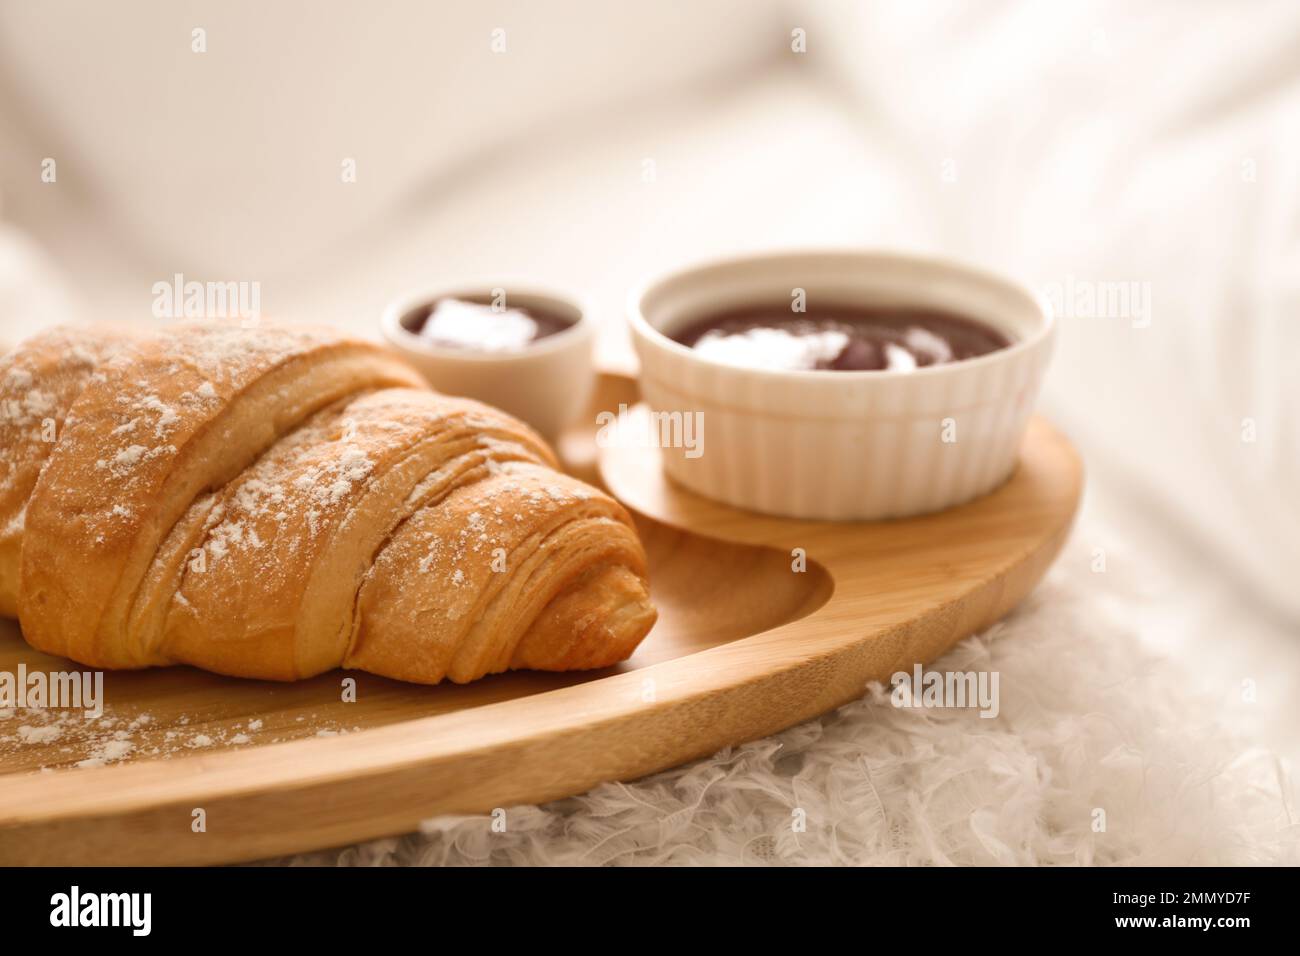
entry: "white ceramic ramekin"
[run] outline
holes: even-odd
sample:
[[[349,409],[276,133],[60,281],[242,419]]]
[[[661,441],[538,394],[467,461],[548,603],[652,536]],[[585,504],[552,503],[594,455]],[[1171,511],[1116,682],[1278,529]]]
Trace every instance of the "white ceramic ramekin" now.
[[[629,306],[633,341],[641,361],[641,392],[654,413],[699,414],[702,439],[694,449],[663,447],[664,467],[671,478],[697,493],[747,509],[788,517],[839,520],[899,517],[941,510],[990,491],[1010,476],[1052,349],[1056,325],[1047,303],[1015,283],[980,270],[945,260],[893,253],[853,251],[811,251],[748,256],[677,271],[634,291]],[[830,301],[870,305],[901,304],[942,309],[988,323],[1012,338],[1011,346],[973,359],[909,371],[780,371],[739,367],[705,359],[668,336],[710,313],[751,304],[791,301],[795,289],[803,289],[809,303]]]
[[[495,406],[527,422],[551,442],[588,406],[595,379],[592,355],[595,327],[588,310],[576,299],[531,285],[471,284],[404,297],[391,303],[380,318],[384,337],[440,392],[474,398]],[[572,321],[569,327],[540,339],[517,352],[485,352],[435,345],[417,334],[418,326],[432,304],[442,298],[491,298],[494,289],[504,290],[507,306],[532,307]]]

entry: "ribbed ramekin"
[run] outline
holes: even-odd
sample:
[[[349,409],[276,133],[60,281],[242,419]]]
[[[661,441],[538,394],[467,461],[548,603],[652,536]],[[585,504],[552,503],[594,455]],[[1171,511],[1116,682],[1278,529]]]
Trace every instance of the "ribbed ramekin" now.
[[[434,388],[448,394],[474,398],[497,407],[532,425],[549,441],[555,442],[561,433],[588,406],[595,379],[592,351],[596,328],[589,309],[577,298],[528,283],[495,281],[473,282],[403,297],[391,302],[381,315],[381,330],[388,343],[419,371]],[[514,352],[483,352],[437,345],[418,335],[418,328],[432,305],[442,298],[483,299],[508,290],[511,305],[536,308],[569,321],[570,326]]]
[[[716,262],[671,273],[634,291],[629,304],[632,335],[641,365],[641,392],[654,413],[696,415],[700,430],[694,447],[662,447],[664,467],[671,479],[700,494],[739,507],[786,517],[835,520],[896,518],[941,510],[991,491],[1010,476],[1052,349],[1056,327],[1048,303],[1012,281],[959,263],[905,254],[856,251],[818,251],[764,254]],[[705,358],[669,337],[693,321],[724,309],[790,300],[801,289],[809,302],[926,306],[954,312],[992,325],[1012,338],[1011,346],[973,359],[907,371],[780,371],[733,366]]]

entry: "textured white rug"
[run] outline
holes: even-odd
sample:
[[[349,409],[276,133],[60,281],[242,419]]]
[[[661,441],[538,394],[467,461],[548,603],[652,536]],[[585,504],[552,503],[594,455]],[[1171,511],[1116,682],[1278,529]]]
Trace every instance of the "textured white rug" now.
[[[355,865],[562,864],[922,864],[1271,864],[1300,862],[1300,834],[1287,762],[1265,748],[1252,746],[1218,717],[1226,708],[1172,660],[1143,651],[1137,635],[1116,618],[1113,575],[1087,574],[1087,536],[1077,536],[1069,552],[1021,610],[988,632],[963,642],[933,668],[1000,672],[1000,713],[990,720],[971,710],[894,708],[885,688],[816,721],[634,783],[603,785],[582,796],[547,805],[506,808],[504,830],[488,816],[434,819],[419,833],[279,862]]]

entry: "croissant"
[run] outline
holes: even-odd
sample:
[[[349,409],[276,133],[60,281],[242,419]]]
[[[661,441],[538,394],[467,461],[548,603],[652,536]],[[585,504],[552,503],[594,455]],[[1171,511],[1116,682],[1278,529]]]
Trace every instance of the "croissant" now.
[[[119,329],[56,329],[30,339],[0,361],[0,613],[17,617],[30,645],[96,668],[140,668],[182,663],[233,676],[292,681],[342,666],[417,683],[465,682],[510,669],[568,670],[609,666],[630,656],[657,618],[648,595],[645,554],[627,512],[609,496],[557,471],[553,452],[530,428],[491,406],[433,392],[399,359],[374,345],[325,329],[207,322],[136,333]]]

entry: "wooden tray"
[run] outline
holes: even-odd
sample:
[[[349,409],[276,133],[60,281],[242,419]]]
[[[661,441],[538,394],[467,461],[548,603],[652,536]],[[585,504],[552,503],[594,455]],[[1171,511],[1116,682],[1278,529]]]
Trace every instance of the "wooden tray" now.
[[[560,451],[575,472],[594,480],[596,464],[608,487],[637,513],[661,620],[632,660],[619,668],[586,674],[506,674],[463,686],[416,687],[353,672],[337,672],[292,685],[235,680],[182,668],[105,675],[105,720],[87,723],[78,712],[15,713],[0,720],[0,863],[125,864],[213,863],[254,859],[406,832],[436,814],[478,812],[577,794],[602,781],[638,777],[804,721],[862,695],[865,683],[935,658],[957,641],[1004,616],[1036,584],[1068,534],[1081,490],[1081,464],[1068,442],[1041,419],[1033,421],[1014,477],[997,492],[961,508],[919,519],[859,524],[786,521],[733,510],[667,484],[651,450],[595,450],[592,434],[567,435]],[[30,650],[11,621],[0,621],[0,670],[68,670],[70,664]],[[607,375],[596,407],[635,401],[635,383]],[[356,679],[356,702],[341,700],[343,678]],[[793,548],[807,551],[807,571],[792,571]],[[38,723],[61,713],[58,734]],[[105,766],[76,767],[97,754]],[[201,808],[207,831],[191,827]]]

